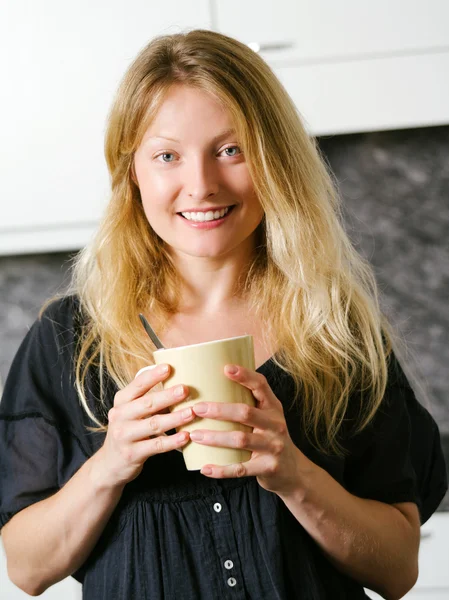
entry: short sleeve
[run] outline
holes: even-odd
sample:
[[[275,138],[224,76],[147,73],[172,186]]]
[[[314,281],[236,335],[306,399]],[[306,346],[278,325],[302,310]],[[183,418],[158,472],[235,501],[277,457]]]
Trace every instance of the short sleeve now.
[[[438,427],[432,416],[418,401],[397,359],[392,355],[390,362],[389,378],[385,396],[379,409],[370,425],[350,442],[349,447],[350,454],[345,462],[345,487],[355,495],[387,503],[413,502],[417,504],[422,524],[429,519],[442,500],[448,487],[446,466],[442,449]]]
[[[36,321],[27,334],[15,356],[6,381],[0,407],[0,528],[14,515],[31,504],[47,498],[61,488],[87,458],[88,453],[76,431],[77,414],[80,409],[73,386],[70,382],[70,372],[72,364],[73,331],[68,325],[68,300],[46,310],[41,319]]]

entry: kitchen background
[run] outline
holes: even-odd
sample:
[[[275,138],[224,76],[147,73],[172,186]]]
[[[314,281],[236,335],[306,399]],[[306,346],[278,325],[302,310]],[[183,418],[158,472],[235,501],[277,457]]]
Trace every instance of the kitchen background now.
[[[158,12],[139,0],[130,0],[125,14],[121,0],[109,1],[106,13],[90,11],[89,21],[82,16],[88,0],[82,0],[78,12],[51,0],[43,0],[39,10],[25,0],[6,0],[6,21],[0,12],[0,41],[10,51],[0,53],[0,71],[8,84],[0,104],[5,142],[0,150],[0,180],[2,187],[0,234],[0,379],[4,382],[14,354],[45,299],[67,286],[71,258],[92,234],[107,197],[107,180],[102,152],[102,137],[107,110],[118,80],[135,54],[154,35],[195,26],[216,29],[245,41],[264,56],[278,74],[303,115],[309,132],[316,136],[340,187],[347,230],[357,248],[374,266],[380,288],[382,307],[402,334],[409,348],[409,358],[403,365],[421,402],[427,406],[439,425],[449,466],[449,385],[447,375],[449,360],[449,143],[449,5],[438,0],[426,4],[413,0],[407,3],[408,23],[404,23],[401,0],[380,0],[374,5],[345,0],[337,7],[330,0],[259,2],[198,0],[194,8],[177,0],[166,8],[159,5]],[[435,599],[449,598],[449,579],[438,561],[430,560],[430,546],[422,546],[420,579],[410,598]],[[447,555],[449,494],[432,520],[432,555]],[[68,580],[47,591],[42,598],[78,598],[77,584]],[[0,564],[0,600],[16,600],[27,597],[10,584]],[[101,21],[102,43],[96,41]],[[121,45],[112,44],[120,33]]]

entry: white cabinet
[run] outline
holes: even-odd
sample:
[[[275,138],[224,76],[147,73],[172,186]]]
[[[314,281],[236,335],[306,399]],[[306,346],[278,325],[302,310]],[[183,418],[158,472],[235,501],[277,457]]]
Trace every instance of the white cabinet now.
[[[449,512],[437,512],[421,527],[421,540],[419,558],[419,575],[418,580],[414,587],[404,598],[408,600],[449,600]],[[374,600],[382,598],[367,589],[368,595]]]
[[[229,0],[225,2],[215,0],[216,22],[220,30],[245,42],[271,45],[264,54],[269,59],[300,63],[338,61],[368,56],[407,52],[414,54],[420,51],[447,49],[449,41],[449,4],[444,0],[377,0],[373,2],[362,2],[355,0],[280,0],[274,2],[270,0]],[[286,44],[285,48],[275,48],[279,45]]]
[[[247,0],[243,3],[239,0],[215,1],[216,28],[246,43],[261,47],[260,53],[273,67],[304,117],[308,130],[316,135],[392,129],[449,123],[449,3],[445,0],[377,0],[373,2],[350,0]]]
[[[74,4],[55,0],[1,0],[0,5],[0,74],[3,82],[0,97],[1,144],[0,149],[0,255],[60,250],[75,250],[84,246],[94,232],[109,196],[109,179],[103,154],[105,123],[114,93],[125,70],[142,47],[156,35],[200,27],[221,31],[248,43],[262,44],[261,54],[273,67],[303,116],[310,134],[332,134],[444,124],[449,121],[449,1],[441,0],[378,0],[369,3],[358,0],[207,0],[155,2],[144,0],[80,0]]]
[[[109,179],[103,154],[105,123],[115,90],[126,69],[143,46],[156,35],[176,32],[195,27],[210,28],[209,0],[195,0],[194,6],[183,0],[174,0],[168,3],[143,0],[80,0],[70,3],[53,0],[3,0],[0,4],[0,71],[3,91],[0,96],[0,126],[1,130],[0,159],[0,254],[55,250],[77,249],[84,245],[94,229],[108,199]]]

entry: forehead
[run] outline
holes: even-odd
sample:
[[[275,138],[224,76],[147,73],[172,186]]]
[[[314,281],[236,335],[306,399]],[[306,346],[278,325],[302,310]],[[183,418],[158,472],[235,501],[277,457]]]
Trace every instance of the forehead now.
[[[182,134],[199,136],[211,133],[216,134],[218,128],[222,131],[233,129],[233,122],[230,114],[219,100],[212,94],[197,88],[181,85],[176,85],[169,89],[144,135],[144,142],[152,137],[172,134],[172,137],[178,137]]]

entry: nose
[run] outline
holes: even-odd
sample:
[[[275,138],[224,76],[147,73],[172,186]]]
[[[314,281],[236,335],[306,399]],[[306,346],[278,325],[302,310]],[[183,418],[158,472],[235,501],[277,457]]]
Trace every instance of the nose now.
[[[218,174],[212,160],[202,157],[196,157],[187,164],[186,189],[188,196],[195,200],[200,201],[217,194],[219,189]]]

